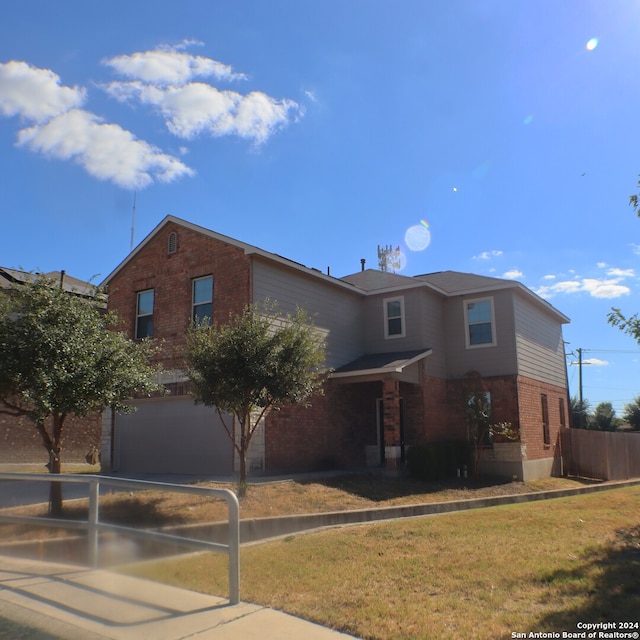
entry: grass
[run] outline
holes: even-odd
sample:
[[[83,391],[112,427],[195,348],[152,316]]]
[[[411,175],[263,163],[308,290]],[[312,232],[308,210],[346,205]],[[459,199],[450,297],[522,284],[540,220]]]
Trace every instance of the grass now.
[[[368,525],[288,537],[280,541],[242,548],[241,598],[278,609],[363,638],[380,639],[447,639],[457,637],[480,639],[512,638],[511,633],[577,631],[576,622],[637,620],[640,602],[640,487],[631,487],[582,496],[431,517]],[[200,555],[131,567],[131,573],[200,591],[223,595],[227,592],[227,558],[216,554]]]
[[[633,620],[640,606],[640,486],[577,497],[325,531],[321,533],[291,536],[281,541],[242,548],[241,598],[278,609],[363,638],[383,639],[511,638],[511,632],[576,630],[577,621]],[[582,486],[580,481],[552,478],[532,483],[512,483],[485,486],[462,480],[440,485],[364,473],[307,482],[293,481],[254,484],[241,503],[241,518],[363,508],[491,496]],[[101,519],[147,527],[226,519],[225,505],[193,496],[147,492],[106,494],[101,501]],[[228,591],[226,557],[214,553],[132,566],[129,572],[192,589],[224,596]],[[86,500],[66,503],[69,518],[86,518]],[[31,513],[43,507],[28,507]]]
[[[0,616],[0,640],[57,640],[60,636],[55,636],[38,629],[33,628],[13,621]]]

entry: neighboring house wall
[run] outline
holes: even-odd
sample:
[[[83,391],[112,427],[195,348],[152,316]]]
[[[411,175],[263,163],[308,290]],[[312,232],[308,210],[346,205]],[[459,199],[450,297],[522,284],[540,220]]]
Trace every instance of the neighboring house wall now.
[[[0,463],[4,464],[25,463],[40,463],[44,466],[49,460],[48,453],[45,449],[40,435],[36,430],[34,423],[23,416],[19,418],[0,413]],[[100,449],[101,433],[101,425],[100,416],[96,415],[84,418],[68,417],[65,421],[62,445],[62,459],[63,471],[65,463],[72,463],[85,462],[85,458],[92,446]]]
[[[43,442],[33,423],[24,416],[18,417],[0,413],[0,464],[48,463],[48,453],[44,448]],[[85,458],[92,446],[100,449],[101,431],[101,418],[96,414],[83,418],[68,417],[65,421],[63,440],[62,464],[71,463],[85,462]],[[34,279],[35,274],[18,270],[0,267],[0,295],[9,295],[12,287]],[[58,272],[44,274],[55,282],[61,282],[65,289],[72,293],[83,293],[92,291],[92,287],[89,283]],[[47,427],[51,424],[47,420]]]

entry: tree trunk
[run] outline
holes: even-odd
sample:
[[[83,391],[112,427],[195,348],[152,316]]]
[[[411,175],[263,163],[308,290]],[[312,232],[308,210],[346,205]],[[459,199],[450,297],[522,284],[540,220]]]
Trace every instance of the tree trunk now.
[[[247,448],[243,437],[239,453],[240,463],[238,487],[238,497],[242,498],[246,496],[247,490],[247,470],[246,466],[247,460]]]
[[[53,425],[53,432],[52,445],[49,454],[49,463],[48,465],[50,474],[61,474],[61,445],[62,425],[64,420],[64,416],[59,414],[52,415]],[[55,517],[61,516],[63,512],[63,506],[62,483],[53,481],[50,483],[49,514]]]

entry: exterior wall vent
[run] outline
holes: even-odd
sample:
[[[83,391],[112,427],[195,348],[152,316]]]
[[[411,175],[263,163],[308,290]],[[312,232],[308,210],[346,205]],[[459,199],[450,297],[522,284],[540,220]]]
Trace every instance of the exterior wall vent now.
[[[177,232],[171,232],[168,237],[167,250],[168,254],[173,254],[177,252]]]

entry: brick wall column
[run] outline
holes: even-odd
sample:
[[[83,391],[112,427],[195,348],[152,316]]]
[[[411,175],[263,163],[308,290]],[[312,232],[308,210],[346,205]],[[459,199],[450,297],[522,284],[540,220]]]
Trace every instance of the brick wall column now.
[[[388,378],[383,381],[383,424],[386,468],[391,469],[395,469],[400,466],[401,452],[400,405],[400,388],[399,381],[394,379]]]

